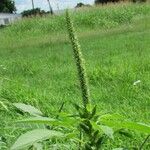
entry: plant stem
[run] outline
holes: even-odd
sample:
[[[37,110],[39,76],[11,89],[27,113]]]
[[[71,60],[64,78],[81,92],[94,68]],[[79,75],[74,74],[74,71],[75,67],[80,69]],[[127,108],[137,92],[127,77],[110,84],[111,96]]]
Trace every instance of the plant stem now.
[[[87,108],[87,104],[90,104],[90,99],[89,88],[87,78],[85,66],[84,61],[81,50],[78,40],[76,36],[73,24],[70,16],[68,10],[66,12],[66,18],[67,26],[69,34],[69,36],[72,46],[75,60],[78,72],[78,75],[80,83],[81,91],[82,93],[83,105],[85,109]]]

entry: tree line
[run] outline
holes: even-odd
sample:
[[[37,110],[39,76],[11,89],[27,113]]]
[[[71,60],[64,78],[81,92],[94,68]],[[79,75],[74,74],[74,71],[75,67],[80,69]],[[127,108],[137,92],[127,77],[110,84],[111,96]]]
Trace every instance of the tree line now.
[[[47,4],[49,8],[49,11],[47,12],[43,11],[45,10],[40,10],[40,8],[35,8],[34,1],[35,0],[31,0],[32,8],[32,9],[24,11],[22,13],[23,16],[27,16],[39,14],[45,14],[47,13],[54,14],[51,4],[50,0],[47,0]],[[9,13],[15,13],[16,11],[15,3],[14,0],[0,0],[0,12]],[[105,4],[111,2],[118,2],[122,0],[95,0],[95,4]],[[137,2],[146,2],[146,0],[130,0],[128,1]],[[80,7],[85,6],[84,4],[80,3],[75,7]]]
[[[14,0],[0,0],[0,12],[9,13],[15,13],[16,11],[16,9]],[[32,7],[31,11],[34,15],[35,12],[39,12],[39,9],[34,7],[34,0],[31,0]],[[53,10],[51,5],[50,0],[47,0],[49,8],[49,12],[52,14],[53,14]]]
[[[0,0],[0,12],[9,13],[14,13],[16,11],[15,2],[12,0]]]

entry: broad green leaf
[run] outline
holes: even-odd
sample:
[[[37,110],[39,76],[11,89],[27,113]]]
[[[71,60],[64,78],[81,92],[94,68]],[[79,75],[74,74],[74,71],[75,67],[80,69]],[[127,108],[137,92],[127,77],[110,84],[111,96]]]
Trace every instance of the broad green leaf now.
[[[66,138],[71,139],[75,138],[76,136],[77,138],[78,132],[74,132],[74,130],[72,133],[66,134]]]
[[[122,128],[131,130],[136,131],[143,133],[150,134],[150,126],[148,125],[143,124],[134,122],[126,121],[120,120],[122,121],[116,120],[106,120],[108,119],[104,120],[106,119],[101,119],[101,120],[100,122],[108,126],[113,127],[120,129]]]
[[[42,124],[40,123],[45,124],[51,124],[55,122],[56,121],[58,121],[52,118],[42,117],[38,116],[40,117],[33,117],[26,119],[24,119],[16,121],[16,123],[39,123]]]
[[[114,132],[113,129],[107,126],[101,125],[96,124],[95,122],[91,122],[93,127],[97,130],[101,131],[105,134],[110,138],[114,139],[114,135],[113,137]]]
[[[34,144],[33,145],[33,149],[38,150],[43,150],[43,146],[42,143],[36,143]]]
[[[75,120],[75,119],[67,117],[62,119],[63,120],[52,119],[54,118],[40,117],[31,117],[31,118],[19,120],[15,122],[18,123],[35,123],[42,124],[51,125],[65,127],[69,129],[73,129],[74,127],[73,125],[78,122]]]
[[[112,120],[122,120],[127,119],[125,117],[118,114],[104,114],[106,115],[101,115],[99,119],[103,119]]]
[[[11,150],[18,150],[26,148],[33,145],[34,144],[40,141],[41,141],[52,138],[56,137],[57,138],[63,137],[63,133],[56,131],[44,129],[34,129],[36,130],[29,131],[26,133],[20,136],[14,144],[10,149]]]
[[[11,128],[21,129],[25,129],[29,131],[29,130],[38,129],[45,129],[46,128],[45,124],[29,123],[25,122],[19,122],[17,123],[16,121],[16,125],[15,123],[14,127]]]
[[[109,137],[113,139],[114,139],[114,135],[113,137],[114,132],[113,129],[107,126],[99,125],[99,126],[104,133]]]
[[[115,148],[112,150],[124,150],[124,148]]]
[[[20,110],[24,112],[28,112],[30,115],[37,116],[43,116],[42,112],[36,108],[30,105],[28,105],[21,103],[14,103],[12,104]]]
[[[120,133],[119,134],[129,138],[133,138],[134,136],[131,134],[133,133],[128,130],[120,129],[121,130],[117,130],[116,133]]]
[[[134,122],[130,122],[127,121],[123,122],[123,126],[126,128],[127,128],[131,130],[134,130],[145,133],[150,134],[150,126],[145,124],[138,123]]]
[[[63,117],[65,118],[61,118],[60,117],[62,126],[63,124],[69,127],[70,126],[74,127],[74,126],[78,125],[79,121],[78,119],[70,117]]]
[[[59,114],[59,125],[64,126],[69,128],[73,128],[78,125],[80,124],[78,123],[82,120],[78,117],[73,117],[74,115],[62,112]]]

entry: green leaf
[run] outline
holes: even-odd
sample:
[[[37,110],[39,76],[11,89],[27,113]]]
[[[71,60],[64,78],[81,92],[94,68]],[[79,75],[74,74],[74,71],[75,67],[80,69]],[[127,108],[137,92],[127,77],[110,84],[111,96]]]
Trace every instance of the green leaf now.
[[[26,148],[33,145],[33,144],[47,139],[56,137],[57,138],[63,137],[63,133],[56,131],[44,129],[34,129],[36,130],[29,131],[26,133],[20,136],[14,144],[10,149],[11,150],[18,150]]]
[[[132,133],[127,130],[120,129],[122,130],[117,130],[116,133],[120,133],[119,134],[129,138],[133,138],[133,137]]]
[[[122,126],[131,130],[135,130],[140,132],[150,134],[150,126],[149,126],[145,124],[138,123],[134,122],[130,122],[126,121],[122,123],[124,125]]]
[[[113,137],[114,132],[113,129],[107,126],[101,125],[96,124],[95,122],[91,122],[92,126],[97,130],[101,131],[110,138],[113,139],[114,139],[114,135]]]
[[[126,118],[125,117],[118,114],[104,114],[106,115],[101,115],[99,119],[103,119],[112,120],[125,120]]]
[[[37,116],[43,116],[42,112],[36,108],[30,105],[28,105],[21,103],[14,103],[12,104],[20,110],[24,112],[28,112],[30,115]]]
[[[36,143],[34,144],[33,145],[33,149],[38,150],[43,150],[43,146],[42,143]]]
[[[25,123],[27,122],[23,123],[25,122],[18,122],[20,123],[16,123],[13,128],[12,126],[12,128],[21,129],[27,130],[30,131],[28,130],[39,129],[45,129],[46,128],[45,124],[29,123]]]
[[[104,133],[109,137],[113,139],[114,139],[114,135],[113,137],[114,132],[113,129],[107,126],[99,125],[99,126]]]
[[[122,129],[122,128],[131,130],[136,131],[143,133],[150,134],[150,126],[148,125],[143,124],[129,121],[124,120],[123,122],[123,120],[119,121],[121,120],[109,119],[104,119],[104,118],[100,120],[100,122],[108,126],[116,128],[116,127],[120,129]]]
[[[31,117],[31,118],[19,120],[15,122],[18,123],[38,123],[47,124],[51,124],[55,122],[56,120],[52,118],[42,117]]]
[[[68,129],[73,129],[75,124],[77,123],[77,120],[73,118],[67,117],[60,120],[55,119],[51,118],[43,117],[38,116],[40,117],[33,117],[26,119],[24,119],[16,121],[16,123],[35,123],[49,125],[59,126],[64,127]]]
[[[124,150],[124,148],[115,148],[112,150]]]
[[[77,138],[78,132],[74,132],[66,134],[66,138],[71,139],[75,138],[76,136]]]

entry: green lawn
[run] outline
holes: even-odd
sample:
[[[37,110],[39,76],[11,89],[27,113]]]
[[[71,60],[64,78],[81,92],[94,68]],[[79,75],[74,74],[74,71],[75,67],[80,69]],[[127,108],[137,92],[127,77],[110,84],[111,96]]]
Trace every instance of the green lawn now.
[[[80,11],[75,14],[72,14],[75,24],[86,63],[87,70],[90,87],[92,103],[97,104],[99,112],[103,114],[108,113],[119,113],[129,118],[134,121],[150,124],[150,8],[149,4],[137,5],[126,4],[126,5],[109,6],[85,9]],[[0,100],[8,107],[8,111],[0,105],[0,135],[6,138],[9,147],[20,133],[20,130],[11,128],[11,120],[22,116],[12,107],[11,103],[16,102],[22,102],[33,105],[42,110],[47,115],[51,116],[53,112],[57,112],[62,102],[65,102],[64,111],[73,113],[74,109],[70,102],[81,102],[81,97],[79,84],[76,72],[76,67],[72,55],[72,51],[65,26],[64,15],[59,16],[30,19],[26,19],[4,29],[0,29]],[[134,146],[139,146],[144,136],[138,134],[134,139],[125,141],[122,137],[115,145],[118,146],[122,145],[131,147]],[[142,82],[134,86],[133,83],[138,80]],[[149,149],[147,144],[145,150]],[[111,146],[106,149],[113,149]]]

